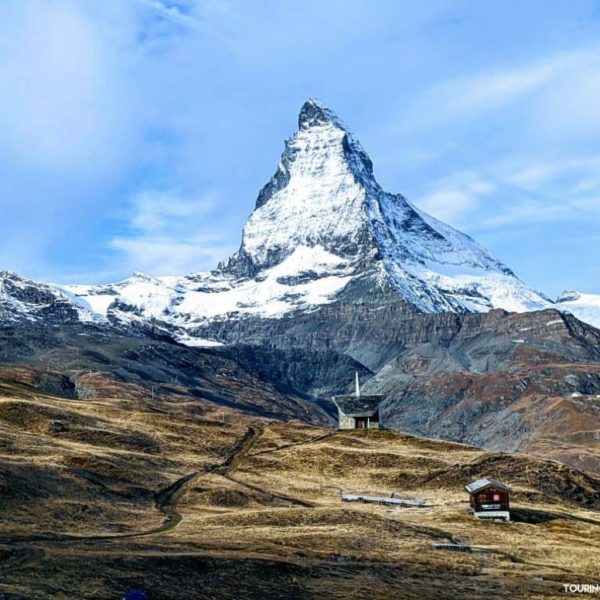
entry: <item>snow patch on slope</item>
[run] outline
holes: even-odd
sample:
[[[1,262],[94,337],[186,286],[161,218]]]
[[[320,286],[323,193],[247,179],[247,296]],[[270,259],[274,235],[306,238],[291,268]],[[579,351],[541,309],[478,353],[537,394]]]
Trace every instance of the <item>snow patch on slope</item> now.
[[[167,310],[177,295],[177,290],[166,284],[161,279],[134,272],[133,276],[118,283],[105,285],[74,285],[66,286],[67,290],[83,300],[98,314],[106,317],[113,313],[118,312],[122,313],[124,308],[134,308],[137,312],[147,318],[162,319],[165,315]]]
[[[204,348],[217,347],[221,347],[225,345],[223,343],[216,340],[210,339],[205,339],[191,336],[187,334],[175,334],[175,339],[179,342],[189,347]]]
[[[556,302],[556,308],[564,312],[568,312],[572,314],[580,320],[590,324],[595,327],[600,329],[600,295],[575,292],[563,292]]]
[[[136,274],[132,277],[116,284],[102,286],[69,285],[69,291],[79,296],[101,314],[115,318],[120,321],[136,321],[141,316],[169,322],[178,327],[192,327],[210,319],[223,319],[233,315],[256,315],[264,317],[280,317],[292,310],[307,309],[329,302],[353,278],[343,260],[319,246],[311,247],[302,246],[295,249],[285,260],[264,272],[257,278],[238,279],[230,275],[216,272],[195,274],[181,278],[154,278]],[[189,339],[181,341],[189,345]]]
[[[85,323],[106,323],[105,319],[94,311],[88,303],[66,289],[50,284],[35,282],[8,271],[1,271],[0,276],[0,320],[16,322],[22,320],[33,322],[40,321],[57,324],[61,322],[77,321]]]
[[[475,312],[485,312],[489,310],[498,308],[513,312],[525,312],[550,308],[552,304],[531,290],[515,277],[498,272],[474,268],[467,265],[462,266],[444,265],[427,261],[424,266],[415,265],[408,268],[409,272],[426,282],[431,286],[454,298],[460,304]]]
[[[344,270],[344,261],[318,246],[311,248],[302,246],[295,249],[285,260],[271,268],[266,270],[258,278],[237,280],[226,276],[219,278],[212,275],[197,276],[193,288],[184,281],[179,282],[187,288],[177,308],[178,312],[209,319],[232,314],[250,314],[265,317],[279,317],[292,310],[305,309],[331,301],[337,292],[342,290],[353,277]]]

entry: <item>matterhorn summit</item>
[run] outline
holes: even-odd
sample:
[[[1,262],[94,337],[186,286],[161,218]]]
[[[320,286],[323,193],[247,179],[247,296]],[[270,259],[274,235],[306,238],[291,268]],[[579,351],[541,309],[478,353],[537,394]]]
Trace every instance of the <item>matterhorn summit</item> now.
[[[123,322],[147,317],[190,330],[206,322],[249,317],[276,317],[308,310],[342,299],[361,301],[361,296],[395,296],[422,312],[477,312],[497,308],[520,312],[546,308],[552,304],[522,283],[513,272],[468,236],[422,212],[401,195],[384,192],[375,179],[372,162],[363,147],[337,115],[318,100],[311,98],[301,106],[297,130],[285,143],[284,150],[274,175],[260,191],[253,211],[244,226],[240,250],[210,273],[196,273],[180,278],[167,277],[144,280],[139,274],[118,284],[106,286],[72,286],[69,290],[106,316]]]
[[[519,311],[545,307],[549,304],[537,294],[527,289],[510,270],[467,236],[421,212],[400,195],[384,192],[375,179],[371,160],[361,145],[334,112],[315,99],[309,99],[301,108],[297,132],[288,140],[276,172],[259,194],[254,211],[245,225],[240,250],[220,269],[225,273],[251,278],[283,264],[286,271],[293,266],[297,280],[371,276],[371,284],[392,288],[404,299],[426,312],[446,310],[469,311],[496,308]]]

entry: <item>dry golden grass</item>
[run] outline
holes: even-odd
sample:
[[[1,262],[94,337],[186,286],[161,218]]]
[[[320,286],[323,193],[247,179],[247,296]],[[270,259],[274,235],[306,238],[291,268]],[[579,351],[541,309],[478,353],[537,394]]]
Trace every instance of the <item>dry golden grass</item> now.
[[[562,583],[596,583],[600,553],[600,480],[553,462],[489,452],[458,444],[420,439],[391,432],[339,432],[313,427],[249,419],[231,410],[175,396],[154,404],[142,395],[79,401],[25,393],[17,386],[11,391],[5,384],[0,402],[0,593],[17,594],[26,599],[118,599],[127,588],[144,587],[153,600],[177,598],[564,598]],[[479,522],[469,515],[463,484],[481,475],[497,477],[512,485],[514,509],[536,509],[542,516],[540,524]],[[424,499],[426,508],[400,508],[340,502],[340,490]],[[473,545],[473,553],[456,553],[434,550],[432,543],[451,541]]]

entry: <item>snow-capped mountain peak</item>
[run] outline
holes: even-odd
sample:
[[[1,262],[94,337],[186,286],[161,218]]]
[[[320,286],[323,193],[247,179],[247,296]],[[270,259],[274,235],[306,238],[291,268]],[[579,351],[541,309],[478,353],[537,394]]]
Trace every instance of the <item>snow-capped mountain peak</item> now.
[[[240,249],[220,270],[238,277],[254,278],[288,258],[298,248],[319,248],[340,259],[356,275],[373,274],[373,282],[386,282],[404,298],[426,311],[447,310],[485,310],[495,307],[523,310],[548,306],[548,302],[522,284],[509,269],[470,238],[417,209],[401,195],[384,192],[375,179],[371,160],[359,142],[332,110],[318,100],[310,99],[301,107],[298,131],[287,141],[277,171],[259,194],[255,208],[244,228]]]
[[[149,318],[190,330],[207,321],[249,317],[278,317],[291,312],[310,310],[343,297],[352,298],[378,290],[394,293],[423,312],[450,311],[483,311],[493,308],[521,311],[545,308],[552,304],[523,284],[509,269],[469,237],[440,222],[418,209],[401,195],[384,192],[375,179],[372,162],[363,147],[338,116],[320,101],[312,98],[302,104],[295,133],[287,141],[275,173],[259,193],[255,206],[244,227],[239,251],[210,273],[199,273],[180,278],[149,278],[139,273],[120,283],[103,286],[70,286],[70,290],[108,318],[129,321]]]
[[[24,320],[32,322],[39,321],[49,324],[72,322],[102,323],[106,321],[99,315],[82,299],[68,290],[53,285],[36,282],[25,278],[11,271],[0,271],[0,321],[15,322]]]
[[[303,105],[299,113],[298,122],[298,130],[304,130],[316,126],[322,126],[331,124],[341,129],[347,129],[338,116],[321,101],[314,97],[310,97]]]
[[[227,264],[223,270],[242,276],[253,277],[260,271],[271,267],[286,259],[298,247],[321,247],[341,257],[355,257],[358,249],[357,240],[368,235],[365,208],[365,186],[355,168],[360,159],[361,149],[331,111],[311,100],[303,105],[300,115],[300,128],[285,144],[285,148],[276,172],[259,194],[255,209],[244,227],[240,250]]]

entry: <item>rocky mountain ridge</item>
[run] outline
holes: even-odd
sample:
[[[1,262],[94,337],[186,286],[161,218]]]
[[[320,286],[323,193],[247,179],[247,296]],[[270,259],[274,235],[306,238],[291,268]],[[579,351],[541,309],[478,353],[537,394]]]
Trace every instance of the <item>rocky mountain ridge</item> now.
[[[162,321],[174,328],[181,328],[180,339],[184,339],[200,324],[217,320],[226,321],[255,316],[269,318],[313,309],[343,298],[361,299],[365,294],[395,295],[426,313],[449,311],[458,313],[479,312],[497,308],[518,312],[548,308],[552,303],[522,283],[511,270],[469,237],[425,214],[400,195],[384,192],[375,179],[372,162],[360,143],[336,115],[316,99],[309,99],[301,109],[296,133],[287,140],[276,172],[259,193],[254,210],[245,225],[239,250],[210,273],[197,273],[182,277],[149,278],[138,274],[120,283],[102,286],[69,286],[69,291],[88,303],[99,314],[123,322],[145,317]]]
[[[594,325],[600,325],[600,301],[592,295],[559,298],[556,303],[522,283],[513,272],[472,239],[422,212],[401,195],[384,192],[374,178],[372,162],[359,142],[335,114],[316,99],[309,99],[301,109],[296,133],[287,140],[277,170],[258,195],[255,207],[244,228],[239,250],[210,273],[193,273],[183,277],[153,277],[138,273],[123,281],[104,285],[73,285],[62,288],[40,284],[40,291],[52,294],[81,318],[137,326],[159,322],[179,340],[194,346],[210,346],[224,341],[196,337],[193,332],[207,323],[257,317],[275,319],[287,314],[313,310],[346,297],[360,301],[366,296],[396,296],[424,313],[453,312],[457,313],[482,312],[498,307],[515,313],[554,307],[573,314]],[[28,319],[35,315],[15,301],[4,309],[14,315],[22,311]],[[8,279],[8,288],[17,280],[30,289],[38,285],[12,274]]]
[[[50,325],[58,325],[75,322],[88,323],[101,323],[107,319],[95,312],[87,303],[65,289],[54,285],[29,280],[9,271],[0,271],[0,322],[5,323],[24,321],[44,323]]]

